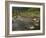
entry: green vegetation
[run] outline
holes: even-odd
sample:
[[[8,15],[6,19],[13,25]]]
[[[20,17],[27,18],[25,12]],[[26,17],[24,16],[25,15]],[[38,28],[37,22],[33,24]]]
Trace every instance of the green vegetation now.
[[[38,16],[39,18],[40,14],[40,8],[33,8],[29,7],[31,8],[27,7],[13,7],[12,12],[12,16],[18,16],[16,15],[25,16],[30,16],[28,17],[33,16],[31,17],[35,16]]]

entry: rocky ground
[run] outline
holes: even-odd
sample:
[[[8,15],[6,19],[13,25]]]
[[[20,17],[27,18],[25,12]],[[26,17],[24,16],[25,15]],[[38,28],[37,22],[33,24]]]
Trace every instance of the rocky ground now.
[[[40,30],[40,17],[26,17],[16,16],[18,17],[14,16],[12,19],[12,30],[14,31],[18,31],[22,30],[20,31],[27,30]]]

